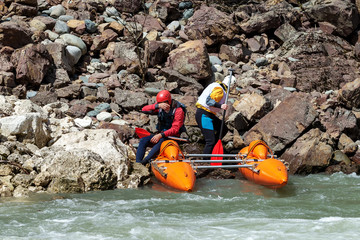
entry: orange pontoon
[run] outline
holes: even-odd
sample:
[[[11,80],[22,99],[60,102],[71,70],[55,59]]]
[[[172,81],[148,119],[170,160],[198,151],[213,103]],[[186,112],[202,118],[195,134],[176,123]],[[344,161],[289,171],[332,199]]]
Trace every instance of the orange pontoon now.
[[[160,152],[158,156],[155,160],[151,162],[151,168],[156,178],[166,185],[182,191],[192,191],[196,180],[195,174],[193,169],[189,162],[184,162],[180,161],[185,159],[184,155],[180,149],[178,143],[172,140],[165,140],[161,145]]]
[[[251,142],[249,146],[241,149],[238,155],[238,158],[243,160],[243,163],[239,163],[239,165],[253,165],[253,168],[239,168],[239,170],[245,178],[258,184],[274,189],[280,188],[286,185],[288,181],[288,170],[282,161],[279,160],[272,157],[268,158],[268,154],[270,150],[271,156],[273,156],[271,150],[266,144],[266,143],[260,140],[256,140]]]

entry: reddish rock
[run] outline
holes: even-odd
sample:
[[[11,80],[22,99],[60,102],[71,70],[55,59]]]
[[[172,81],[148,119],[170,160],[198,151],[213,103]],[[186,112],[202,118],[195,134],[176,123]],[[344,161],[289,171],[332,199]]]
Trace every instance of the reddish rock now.
[[[176,82],[180,88],[185,87],[191,87],[195,94],[193,95],[199,95],[204,88],[196,79],[189,77],[185,76],[181,74],[177,71],[173,70],[169,68],[162,68],[160,71],[160,75],[165,76],[167,80],[167,82]]]
[[[35,97],[30,98],[31,101],[40,106],[43,106],[51,103],[59,101],[57,99],[57,94],[53,92],[49,91],[41,91],[43,92],[38,92]],[[65,117],[64,115],[63,117]]]
[[[344,85],[338,93],[338,99],[339,101],[344,103],[348,108],[353,108],[351,107],[359,108],[360,106],[360,78],[355,79],[355,80]]]
[[[13,48],[19,48],[33,42],[32,37],[31,39],[32,33],[29,28],[29,27],[26,23],[17,21],[18,22],[12,21],[8,21],[10,22],[4,22],[0,23],[0,44],[4,46],[9,46]]]
[[[346,53],[353,50],[352,46],[341,38],[331,35],[325,35],[325,34],[313,31],[298,33],[297,37],[285,42],[278,50],[279,56],[293,57],[294,60],[287,62],[292,75],[296,76],[296,88],[300,91],[309,92],[314,91],[323,92],[331,89],[335,90],[340,88],[347,82],[355,80],[359,75],[356,65],[353,60],[349,59]]]
[[[147,16],[141,15],[136,15],[132,20],[138,23],[143,27],[143,31],[148,32],[152,31],[150,30],[162,31],[166,28],[165,24],[158,19],[150,15],[145,15]]]
[[[120,125],[106,122],[102,122],[98,125],[97,129],[112,129],[116,131],[119,137],[122,142],[127,142],[132,138],[133,138],[135,134],[135,130],[134,129],[130,127],[125,125]]]
[[[283,150],[287,145],[295,140],[312,124],[317,116],[317,114],[310,101],[310,97],[308,94],[300,93],[293,93],[291,96],[283,100],[276,108],[259,120],[259,122],[247,132],[245,133],[244,138],[247,145],[252,141],[257,139],[261,139],[265,141],[273,151],[277,152]]]
[[[225,61],[231,61],[235,63],[237,63],[241,61],[246,62],[248,62],[249,56],[251,54],[250,50],[245,47],[241,44],[230,45],[222,44],[220,48],[219,55],[220,59],[224,60]]]
[[[333,34],[336,29],[336,28],[333,24],[326,22],[319,22],[319,26],[322,31],[327,34]]]
[[[55,90],[55,92],[58,96],[60,98],[75,99],[79,97],[81,92],[81,85],[79,84],[73,84],[66,87],[58,89]]]
[[[14,74],[11,72],[6,72],[0,71],[0,85],[5,86],[11,88],[16,87],[15,78]]]
[[[332,155],[332,147],[326,143],[326,135],[318,129],[312,129],[301,137],[289,148],[281,155],[281,159],[282,159],[289,163],[289,169],[291,174],[307,174],[311,173],[322,172],[329,165]]]
[[[22,48],[15,50],[11,58],[12,63],[16,66],[16,82],[27,85],[35,86],[39,86],[50,68],[51,64],[51,58],[44,45],[40,44],[34,45],[35,44],[30,44]]]
[[[90,102],[88,102],[84,100],[78,101],[72,101],[69,110],[65,113],[74,118],[84,117],[89,110],[88,106],[86,105]]]
[[[204,43],[200,39],[195,41],[189,41],[181,45],[170,53],[166,64],[169,68],[174,70],[185,76],[193,77],[199,79],[209,79],[212,75],[211,67],[207,50]]]
[[[334,25],[336,28],[335,32],[340,35],[344,37],[348,36],[356,29],[360,22],[359,15],[358,11],[352,1],[334,0],[328,1],[318,1],[313,4],[304,4],[303,7],[306,13],[306,15],[317,22],[328,22]],[[339,14],[339,13],[341,13],[341,18]]]
[[[14,70],[14,66],[11,62],[11,54],[12,54],[14,50],[12,48],[8,47],[5,47],[0,50],[0,71],[9,72],[13,71]]]
[[[100,36],[96,36],[93,40],[93,43],[90,49],[92,51],[98,51],[106,47],[107,47],[108,44],[113,41],[118,37],[117,33],[110,29],[106,29],[105,32],[104,30]]]
[[[321,124],[326,128],[326,132],[332,137],[330,138],[338,139],[343,132],[355,141],[358,139],[359,129],[357,125],[357,120],[355,115],[351,111],[338,107],[334,109],[329,109],[325,112],[319,116]]]
[[[14,2],[25,5],[36,7],[38,6],[38,1],[36,0],[14,0],[16,1],[12,1]]]
[[[182,13],[180,12],[178,7],[180,2],[182,2],[179,0],[158,0],[154,2],[153,2],[149,10],[149,14],[152,16],[157,17],[166,23],[170,23],[171,21],[180,19]]]
[[[199,10],[195,11],[194,15],[190,18],[188,23],[185,27],[184,31],[188,38],[192,40],[205,39],[206,45],[211,46],[219,43],[223,43],[227,41],[232,39],[238,31],[238,27],[233,21],[231,17],[225,13],[220,11],[215,8],[202,5]]]
[[[142,7],[142,0],[109,0],[108,2],[113,6],[120,12],[135,13],[139,11]]]
[[[162,63],[166,62],[166,60],[173,46],[173,44],[160,41],[147,41],[145,47],[145,53],[146,55],[145,59],[149,59],[149,66],[155,66]]]
[[[33,17],[37,15],[38,11],[37,12],[37,7],[20,4],[13,2],[10,6],[8,11],[11,12],[15,13],[17,15],[25,16],[29,17]]]

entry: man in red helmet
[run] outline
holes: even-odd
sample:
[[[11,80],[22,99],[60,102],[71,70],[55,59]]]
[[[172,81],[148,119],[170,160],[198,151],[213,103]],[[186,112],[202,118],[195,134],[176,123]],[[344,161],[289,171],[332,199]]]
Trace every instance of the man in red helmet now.
[[[139,162],[145,165],[145,164],[149,162],[154,155],[159,152],[161,144],[168,136],[179,136],[182,132],[186,131],[184,124],[185,116],[185,105],[177,101],[172,99],[170,92],[166,90],[162,90],[157,94],[156,99],[156,103],[142,107],[142,112],[155,115],[156,114],[158,115],[157,134],[152,134],[149,136],[141,138],[137,151],[136,158],[136,162]],[[144,159],[145,152],[147,147],[150,143],[155,144],[147,156]]]

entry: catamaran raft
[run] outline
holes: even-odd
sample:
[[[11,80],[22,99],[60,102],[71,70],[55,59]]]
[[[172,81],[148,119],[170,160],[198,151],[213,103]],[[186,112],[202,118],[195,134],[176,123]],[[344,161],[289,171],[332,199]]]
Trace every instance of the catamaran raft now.
[[[276,159],[271,150],[264,141],[258,140],[251,142],[250,145],[240,150],[239,154],[191,154],[185,155],[181,150],[177,142],[173,140],[167,140],[162,143],[158,157],[151,162],[151,168],[156,178],[166,185],[179,190],[186,191],[192,191],[194,187],[196,179],[195,172],[197,169],[208,168],[238,168],[244,177],[249,180],[269,188],[276,189],[280,188],[286,185],[288,181],[288,168],[282,160]],[[193,157],[217,157],[216,160],[192,160]],[[198,166],[194,163],[217,163],[220,165],[204,165]],[[227,160],[222,160],[223,157],[233,157],[233,159]],[[234,163],[234,165],[222,165],[222,163]]]

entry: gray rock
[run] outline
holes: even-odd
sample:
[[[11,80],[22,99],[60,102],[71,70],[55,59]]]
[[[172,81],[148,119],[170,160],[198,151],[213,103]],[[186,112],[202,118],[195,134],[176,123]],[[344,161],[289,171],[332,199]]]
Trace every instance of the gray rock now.
[[[148,94],[152,96],[156,96],[158,92],[159,93],[161,90],[161,89],[149,87],[145,88],[144,91]]]
[[[110,122],[112,120],[112,116],[111,113],[107,112],[100,112],[96,117],[98,121],[103,121]]]
[[[119,16],[119,13],[115,7],[107,7],[105,11],[106,13],[109,17],[114,16]]]
[[[212,56],[209,56],[210,63],[213,65],[218,64],[218,65],[222,65],[222,62],[220,58],[216,56],[210,55]]]
[[[75,125],[81,128],[90,128],[92,125],[92,119],[90,117],[86,116],[83,118],[78,118],[74,119],[74,121]]]
[[[257,58],[256,61],[256,66],[258,66],[258,67],[267,65],[268,63],[267,59],[264,57],[260,57],[262,58]]]
[[[180,2],[179,5],[179,9],[181,10],[185,9],[192,8],[193,5],[191,1],[183,1],[185,2]]]
[[[97,27],[95,23],[92,21],[88,19],[86,19],[85,22],[86,31],[90,33],[93,33],[97,31]]]
[[[94,110],[99,112],[103,111],[107,111],[111,110],[110,104],[106,103],[102,103],[100,104],[94,108]]]
[[[54,31],[59,34],[69,33],[70,31],[70,29],[65,22],[58,20],[58,22],[57,20],[54,28]]]
[[[50,30],[46,30],[45,32],[50,40],[53,41],[54,41],[60,36],[58,34]]]
[[[26,96],[27,99],[29,99],[36,96],[37,92],[38,91],[27,91]]]
[[[61,15],[61,17],[60,15],[58,19],[62,21],[67,22],[70,20],[73,20],[75,18],[73,16],[67,15]]]
[[[173,32],[174,32],[179,29],[180,25],[179,21],[173,21],[167,26],[167,30],[168,29]]]
[[[51,11],[50,16],[56,18],[60,17],[61,15],[65,15],[66,13],[66,9],[60,4],[55,6],[54,6],[49,9]]]
[[[66,46],[66,55],[68,59],[70,64],[73,66],[78,62],[81,57],[82,54],[81,49],[77,48],[79,47],[68,45],[70,46]]]
[[[194,15],[194,9],[186,9],[185,11],[184,9],[183,15],[183,19],[188,19]]]
[[[74,46],[78,47],[81,51],[82,55],[83,55],[87,52],[87,48],[85,43],[84,43],[82,39],[74,35],[70,34],[64,34],[59,37],[68,45]]]

